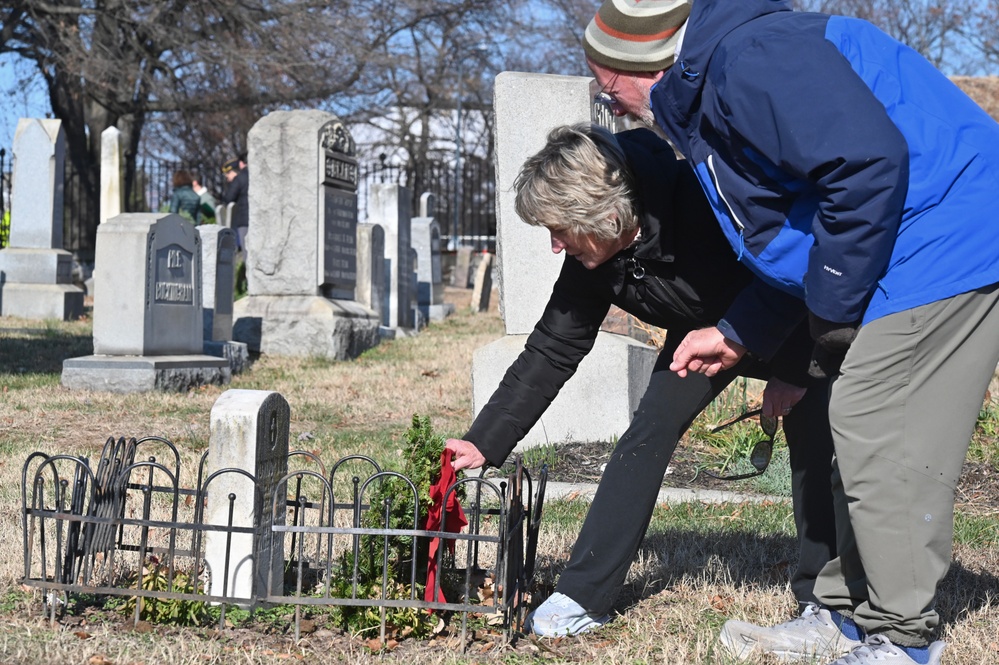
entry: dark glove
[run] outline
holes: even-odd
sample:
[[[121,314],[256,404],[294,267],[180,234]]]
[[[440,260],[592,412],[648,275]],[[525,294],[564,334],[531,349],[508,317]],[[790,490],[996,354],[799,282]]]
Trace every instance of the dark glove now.
[[[811,336],[815,341],[808,371],[809,376],[818,379],[825,379],[838,373],[842,362],[850,345],[856,336],[859,326],[859,322],[838,323],[826,320],[809,312],[809,327]]]

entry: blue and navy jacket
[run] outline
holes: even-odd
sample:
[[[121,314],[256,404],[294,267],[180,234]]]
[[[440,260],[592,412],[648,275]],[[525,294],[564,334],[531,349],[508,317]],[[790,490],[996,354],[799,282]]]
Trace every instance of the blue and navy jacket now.
[[[999,282],[999,125],[923,57],[860,19],[792,11],[787,0],[697,0],[693,5],[677,61],[652,89],[651,101],[656,120],[691,163],[730,244],[757,278],[736,300],[718,325],[724,334],[767,358],[807,309],[830,322],[865,322]]]

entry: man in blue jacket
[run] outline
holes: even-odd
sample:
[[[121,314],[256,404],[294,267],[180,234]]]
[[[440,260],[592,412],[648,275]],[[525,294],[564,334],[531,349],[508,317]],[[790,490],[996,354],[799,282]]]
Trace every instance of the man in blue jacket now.
[[[811,373],[832,375],[830,414],[837,460],[839,556],[824,568],[814,588],[820,603],[783,625],[767,628],[730,620],[722,630],[722,642],[741,657],[757,650],[836,663],[938,663],[944,643],[931,641],[940,620],[934,606],[936,586],[950,565],[953,531],[954,492],[984,393],[999,358],[999,235],[994,203],[999,177],[999,125],[921,56],[860,19],[792,11],[786,0],[606,0],[585,31],[584,47],[591,70],[619,110],[659,126],[691,163],[731,246],[756,277],[714,327],[691,332],[677,348],[671,368],[683,377],[692,371],[714,376],[750,351],[764,354],[806,315],[816,344]]]

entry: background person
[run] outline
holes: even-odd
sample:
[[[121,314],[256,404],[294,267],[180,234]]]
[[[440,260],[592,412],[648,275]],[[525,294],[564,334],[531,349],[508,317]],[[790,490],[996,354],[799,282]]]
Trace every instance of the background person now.
[[[199,197],[199,216],[198,223],[215,223],[216,214],[215,210],[217,203],[215,198],[208,188],[202,185],[200,179],[194,178],[192,184],[192,188]]]
[[[580,125],[552,130],[545,148],[526,162],[515,183],[517,210],[522,219],[550,230],[552,252],[567,254],[548,305],[522,351],[462,440],[450,439],[446,445],[455,452],[454,468],[501,465],[521,438],[534,425],[591,348],[611,303],[669,332],[635,416],[613,452],[556,591],[530,618],[533,632],[547,637],[584,632],[604,623],[645,534],[673,451],[694,418],[739,375],[769,379],[764,395],[763,413],[784,418],[790,454],[795,521],[799,538],[799,564],[790,584],[799,602],[813,601],[814,576],[834,553],[835,537],[830,481],[832,448],[828,427],[826,382],[821,381],[805,390],[812,343],[804,324],[768,363],[748,356],[734,367],[711,377],[692,374],[683,379],[667,368],[684,333],[715,321],[752,277],[730,252],[691,170],[666,143],[644,128],[614,135],[598,127]]]
[[[814,589],[822,606],[807,609],[800,618],[769,628],[730,620],[722,629],[722,641],[740,657],[759,649],[787,657],[812,657],[838,665],[939,663],[943,642],[932,642],[939,622],[934,595],[951,561],[955,489],[985,391],[999,357],[999,237],[994,202],[999,170],[999,125],[920,55],[861,20],[794,11],[780,0],[698,0],[692,2],[605,1],[585,31],[584,48],[593,73],[622,111],[657,122],[694,168],[730,245],[757,276],[714,327],[694,331],[680,344],[671,367],[681,376],[723,372],[746,354],[778,339],[805,313],[817,343],[812,373],[834,375],[829,412],[836,450],[839,556],[823,569]]]
[[[248,168],[245,158],[242,154],[239,158],[227,161],[222,167],[222,172],[227,179],[228,185],[222,199],[225,204],[234,203],[229,221],[229,227],[236,231],[237,237],[237,249],[246,253],[246,239],[249,221],[248,212],[248,185],[249,179]]]
[[[187,217],[192,223],[197,224],[200,204],[200,198],[194,191],[192,186],[193,182],[191,174],[185,170],[179,170],[174,173],[172,180],[173,189],[171,197],[168,203],[168,212],[181,214]]]

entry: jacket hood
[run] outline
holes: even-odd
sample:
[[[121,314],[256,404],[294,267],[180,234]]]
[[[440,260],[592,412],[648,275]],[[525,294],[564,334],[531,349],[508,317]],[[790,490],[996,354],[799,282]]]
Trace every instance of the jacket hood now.
[[[772,13],[792,10],[790,0],[694,0],[676,64],[666,72],[661,83],[669,81],[674,102],[680,110],[692,107],[704,84],[704,73],[719,42],[733,30],[756,18]],[[682,85],[672,85],[674,80],[678,83],[682,81]]]

